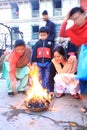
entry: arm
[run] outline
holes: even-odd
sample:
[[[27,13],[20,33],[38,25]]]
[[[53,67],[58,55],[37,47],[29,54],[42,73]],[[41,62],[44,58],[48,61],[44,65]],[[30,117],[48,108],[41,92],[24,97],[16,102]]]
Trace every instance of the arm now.
[[[13,59],[13,57],[11,57],[9,63],[10,70],[9,73],[11,83],[12,87],[12,90],[15,91],[16,85],[16,81],[17,83],[16,78],[16,64]]]
[[[48,40],[52,40],[51,41],[53,40],[54,42],[55,36],[55,25],[56,24],[52,23],[51,28],[51,35],[48,36]]]
[[[32,62],[37,62],[36,58],[37,52],[37,45],[36,44],[38,43],[35,43],[34,47],[32,51],[31,62],[34,63]]]
[[[16,87],[16,65],[20,57],[20,55],[19,54],[15,52],[15,49],[11,54],[9,61],[9,69],[10,67],[9,74],[11,83],[13,91],[15,91]]]
[[[49,29],[50,33],[49,31],[49,35],[47,39],[50,41],[54,40],[52,41],[54,41],[56,33],[55,32],[55,24],[49,20],[48,21],[46,25]]]
[[[66,37],[66,28],[67,22],[63,22],[60,28],[59,35],[59,37]]]
[[[64,20],[60,28],[59,35],[61,37],[66,37],[66,31],[67,21],[69,20],[70,16],[69,17],[70,13],[69,11],[68,13],[64,19]]]
[[[50,73],[49,82],[50,88],[50,92],[54,92],[54,77],[56,73],[56,70],[52,62],[51,61],[50,69]]]
[[[71,73],[75,74],[77,70],[78,61],[76,57],[76,56],[71,55],[68,59],[68,63],[72,64],[71,65],[71,69],[72,68],[70,73]]]

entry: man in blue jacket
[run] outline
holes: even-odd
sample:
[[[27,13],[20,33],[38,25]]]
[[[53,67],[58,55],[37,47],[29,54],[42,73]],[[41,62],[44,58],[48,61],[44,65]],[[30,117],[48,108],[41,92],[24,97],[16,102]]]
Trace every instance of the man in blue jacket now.
[[[49,30],[49,34],[48,39],[49,40],[53,42],[55,41],[55,33],[56,35],[55,30],[55,24],[50,20],[49,19],[48,13],[47,10],[45,10],[42,12],[43,20],[46,21],[46,26],[47,26]]]

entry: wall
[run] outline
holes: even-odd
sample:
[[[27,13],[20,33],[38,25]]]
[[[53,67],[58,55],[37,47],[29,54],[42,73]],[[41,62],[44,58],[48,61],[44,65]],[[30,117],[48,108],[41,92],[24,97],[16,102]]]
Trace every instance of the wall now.
[[[40,2],[40,17],[38,17],[32,18],[31,16],[32,10],[31,10],[32,8],[30,3],[26,3],[22,5],[20,3],[19,8],[19,19],[17,19],[13,20],[11,17],[11,8],[9,7],[8,9],[4,9],[0,10],[0,22],[5,24],[11,27],[14,26],[19,26],[20,31],[22,31],[24,35],[24,39],[26,42],[26,43],[32,40],[31,38],[32,34],[32,30],[31,29],[32,25],[37,25],[41,26],[45,25],[45,23],[42,19],[42,11],[46,9],[47,11],[48,9],[49,17],[49,18],[57,24],[61,24],[61,21],[62,23],[64,17],[71,8],[75,6],[79,6],[79,0],[62,0],[62,16],[58,17],[59,16],[53,16],[53,9],[52,0],[48,0],[50,1],[44,1]],[[6,29],[5,31],[2,33],[6,33]],[[9,41],[8,44],[10,44],[10,41],[8,40]],[[2,28],[1,25],[0,28]]]

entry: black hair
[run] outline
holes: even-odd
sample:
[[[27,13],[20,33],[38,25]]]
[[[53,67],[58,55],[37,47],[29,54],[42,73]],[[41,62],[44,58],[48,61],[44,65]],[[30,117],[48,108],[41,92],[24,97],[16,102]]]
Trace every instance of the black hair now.
[[[48,15],[47,9],[46,11],[45,9],[42,13],[42,15]]]
[[[84,13],[84,10],[80,7],[76,7],[72,8],[69,14],[70,17],[74,14],[78,12],[80,13]]]
[[[14,48],[15,46],[15,48],[19,46],[25,46],[25,43],[23,39],[17,39],[15,42]]]
[[[67,59],[66,53],[64,49],[61,45],[57,45],[53,50],[53,56],[55,52],[57,52],[65,58],[63,59]]]
[[[42,33],[46,32],[48,35],[49,31],[49,28],[46,26],[44,26],[39,29],[39,33],[41,33],[42,31]]]

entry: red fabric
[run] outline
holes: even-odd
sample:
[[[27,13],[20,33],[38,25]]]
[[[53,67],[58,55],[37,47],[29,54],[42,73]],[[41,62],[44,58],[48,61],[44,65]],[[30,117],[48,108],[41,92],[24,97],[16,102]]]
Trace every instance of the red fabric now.
[[[10,67],[10,71],[9,72],[11,81],[17,80],[16,79],[16,73],[15,75],[16,69],[16,65],[20,57],[20,55],[14,50],[11,55],[10,58],[9,63]]]
[[[78,46],[79,46],[85,43],[86,45],[87,41],[87,19],[84,24],[81,26],[74,25],[70,28],[66,30],[65,27],[66,29],[66,23],[62,23],[64,24],[61,26],[60,32],[60,36],[66,37],[70,37],[72,43],[73,43]]]
[[[69,52],[68,55],[75,55],[75,52]]]
[[[59,35],[61,37],[66,37],[66,28],[67,22],[63,22],[60,28]]]
[[[43,47],[39,48],[38,47],[37,54],[37,58],[51,58],[51,56],[50,49],[45,47],[46,48],[41,48]]]

